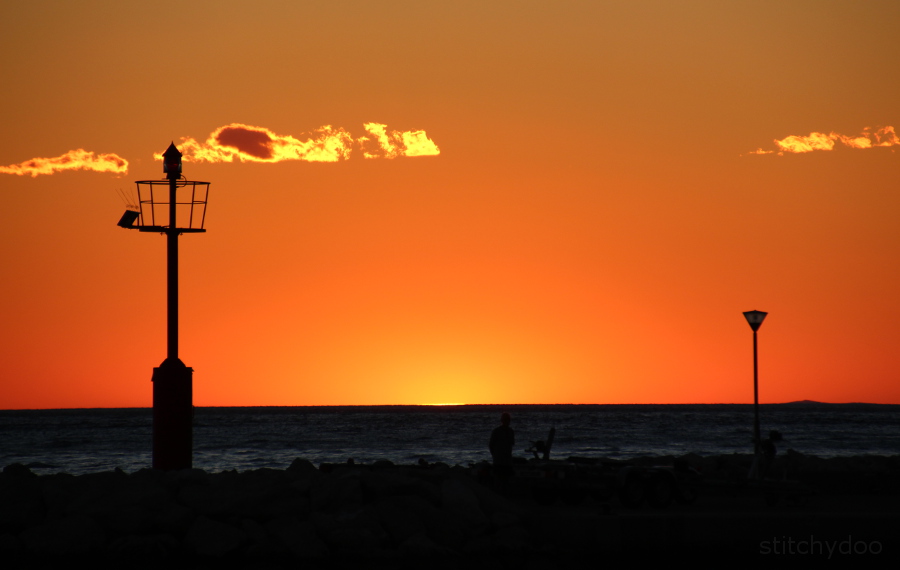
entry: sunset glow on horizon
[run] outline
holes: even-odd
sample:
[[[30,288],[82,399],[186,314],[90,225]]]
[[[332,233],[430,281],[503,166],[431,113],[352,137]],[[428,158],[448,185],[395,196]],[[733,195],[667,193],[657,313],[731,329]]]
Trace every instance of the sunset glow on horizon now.
[[[865,2],[568,1],[351,2],[352,6],[282,2],[80,3],[40,0],[4,5],[0,41],[8,57],[1,69],[4,135],[0,143],[3,337],[0,409],[150,407],[152,369],[166,358],[166,238],[151,232],[123,231],[115,222],[134,201],[135,181],[162,179],[161,153],[172,141],[184,155],[183,176],[211,183],[204,233],[180,236],[180,358],[194,371],[195,406],[752,403],[752,333],[741,312],[756,309],[769,313],[759,332],[760,402],[798,401],[899,403],[900,233],[898,67],[900,2]],[[804,48],[785,53],[785,39],[803,36]]]

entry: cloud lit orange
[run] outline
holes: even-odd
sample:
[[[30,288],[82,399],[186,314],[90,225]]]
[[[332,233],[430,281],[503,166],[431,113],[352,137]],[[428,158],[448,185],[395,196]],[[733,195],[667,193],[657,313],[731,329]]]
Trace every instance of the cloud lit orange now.
[[[436,144],[430,140],[424,130],[410,131],[387,131],[387,126],[379,123],[365,123],[364,128],[372,137],[364,136],[355,139],[347,130],[327,125],[316,130],[304,141],[289,135],[279,135],[264,127],[233,123],[219,128],[212,132],[205,142],[201,143],[190,137],[182,137],[179,147],[185,159],[202,162],[232,162],[236,160],[251,162],[266,162],[271,163],[294,160],[313,162],[335,162],[348,159],[357,144],[366,158],[393,158],[401,156],[435,156],[440,152]]]
[[[863,149],[877,147],[888,147],[900,144],[900,139],[891,125],[875,129],[866,127],[860,135],[848,136],[833,132],[827,134],[819,132],[813,132],[806,136],[798,135],[792,135],[780,140],[774,141],[779,150],[764,150],[760,148],[755,151],[752,151],[748,154],[769,154],[776,153],[782,156],[785,152],[792,153],[805,153],[820,150],[830,151],[839,143],[850,148]]]
[[[48,175],[65,170],[86,170],[100,172],[111,172],[124,175],[128,170],[128,161],[114,153],[99,154],[79,148],[68,152],[58,157],[46,158],[39,157],[28,160],[21,163],[0,168],[0,173],[13,174],[21,176],[28,175],[35,177],[39,175]]]
[[[363,147],[363,153],[366,158],[393,158],[399,156],[431,156],[438,155],[440,151],[435,143],[428,138],[424,130],[399,132],[395,131],[388,132],[385,124],[377,123],[365,123],[364,128],[374,137],[378,147],[374,149],[367,148],[371,146],[366,144],[370,139],[366,137],[361,137],[357,140]]]

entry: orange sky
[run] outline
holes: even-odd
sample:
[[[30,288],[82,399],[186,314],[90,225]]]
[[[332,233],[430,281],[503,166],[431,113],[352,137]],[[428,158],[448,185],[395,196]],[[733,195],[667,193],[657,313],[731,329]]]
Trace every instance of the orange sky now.
[[[181,359],[194,369],[194,403],[199,406],[466,403],[752,403],[752,333],[741,313],[756,308],[770,313],[760,330],[760,401],[900,402],[900,237],[897,151],[887,126],[899,129],[900,4],[892,1],[486,2],[68,2],[5,3],[0,14],[0,72],[2,243],[0,408],[151,406],[151,371],[165,359],[165,237],[115,227],[124,207],[117,190],[133,192],[134,181],[163,177],[159,154],[171,143],[201,145],[218,129],[236,124],[254,129],[259,153],[275,152],[271,140],[309,142],[327,125],[350,141],[336,162],[259,161],[235,153],[228,162],[185,161],[185,176],[212,182],[205,234],[181,236]],[[389,157],[368,124],[380,125],[398,146],[405,131],[440,154]],[[52,174],[18,175],[38,158],[55,159],[78,149],[96,170],[49,170]]]

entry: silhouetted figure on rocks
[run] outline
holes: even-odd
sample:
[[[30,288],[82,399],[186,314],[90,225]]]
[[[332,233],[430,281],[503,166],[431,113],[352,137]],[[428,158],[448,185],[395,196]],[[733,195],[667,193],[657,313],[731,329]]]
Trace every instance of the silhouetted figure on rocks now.
[[[776,430],[770,430],[768,438],[763,440],[760,445],[760,448],[762,456],[762,462],[761,477],[765,477],[767,475],[773,464],[777,450],[775,443],[779,442],[783,439],[781,433]]]
[[[774,462],[777,451],[776,442],[781,442],[783,438],[781,433],[776,430],[770,430],[768,438],[759,442],[756,451],[749,475],[749,479],[762,479],[766,477]]]
[[[512,450],[515,443],[514,431],[509,427],[510,421],[510,416],[508,412],[501,415],[501,425],[495,428],[492,432],[489,444],[489,448],[492,456],[495,477],[500,485],[504,486],[513,474],[512,465]]]

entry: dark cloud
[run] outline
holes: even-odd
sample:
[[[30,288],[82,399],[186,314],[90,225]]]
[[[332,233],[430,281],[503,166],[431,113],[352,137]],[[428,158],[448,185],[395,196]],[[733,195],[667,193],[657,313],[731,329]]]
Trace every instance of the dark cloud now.
[[[256,130],[252,130],[242,126],[230,126],[222,129],[217,135],[215,140],[219,145],[233,148],[242,153],[264,160],[273,159],[272,145],[273,141],[267,132]]]

